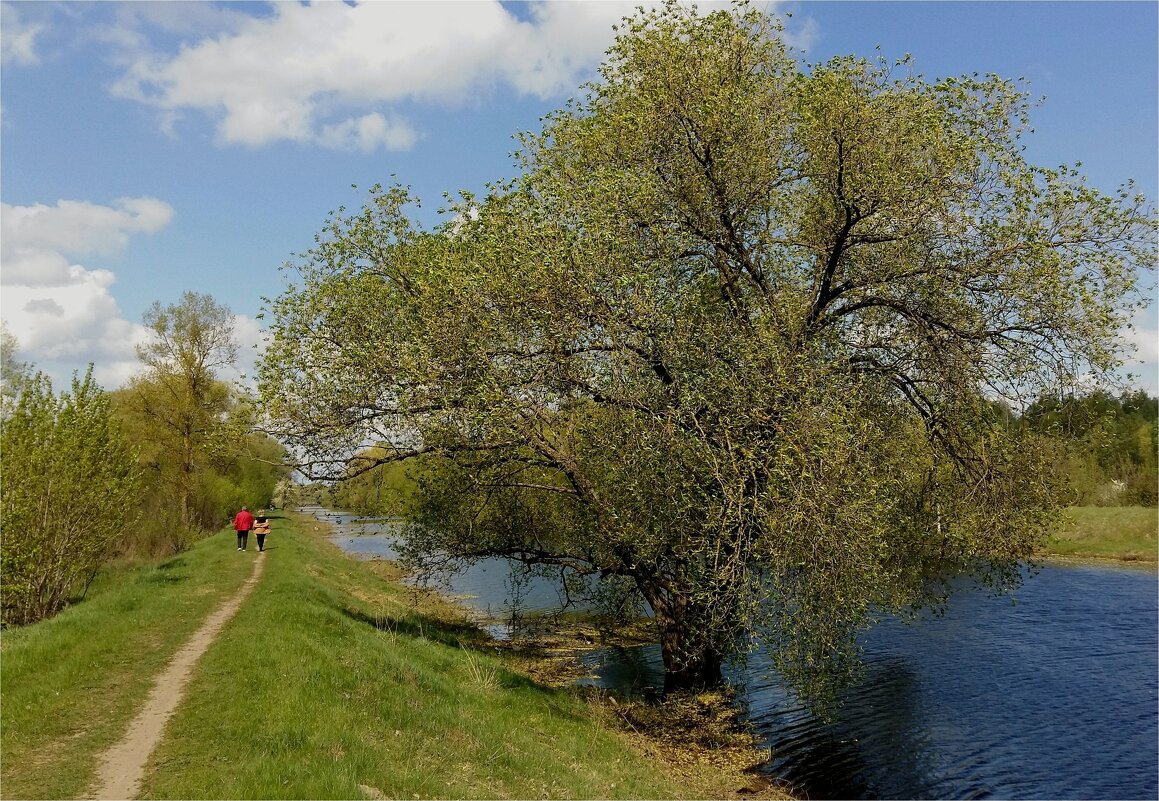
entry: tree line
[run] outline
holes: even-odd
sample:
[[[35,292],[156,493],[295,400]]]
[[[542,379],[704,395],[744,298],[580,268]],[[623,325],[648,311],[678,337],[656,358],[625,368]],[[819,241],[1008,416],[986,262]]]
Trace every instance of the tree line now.
[[[1055,465],[1061,477],[1059,501],[1068,506],[1156,506],[1159,477],[1156,463],[1159,452],[1159,400],[1142,390],[1124,391],[1117,395],[1103,389],[1084,393],[1042,396],[1019,414],[1006,404],[995,403],[995,412],[1007,425],[1025,428],[1047,439],[1056,455]],[[422,463],[379,462],[385,450],[379,446],[360,450],[349,463],[349,477],[328,486],[315,487],[318,502],[370,516],[405,518],[413,512]],[[369,463],[375,463],[369,470],[362,469]]]
[[[1041,397],[1018,418],[1018,423],[1051,438],[1055,442],[1058,469],[1065,479],[1065,502],[1074,505],[1097,505],[1104,506],[1133,505],[1156,506],[1159,489],[1156,460],[1159,449],[1159,400],[1140,390],[1115,395],[1105,390],[1095,390],[1088,393]]]
[[[232,388],[218,378],[218,371],[233,364],[237,354],[231,311],[208,295],[186,292],[178,303],[164,306],[156,302],[143,317],[150,337],[136,349],[144,370],[118,389],[106,393],[92,379],[92,366],[58,393],[48,376],[14,357],[19,344],[5,328],[3,332],[3,404],[0,414],[0,435],[4,472],[0,493],[4,535],[0,548],[4,625],[25,624],[51,616],[85,591],[102,566],[116,558],[152,558],[181,551],[193,541],[219,528],[240,505],[267,506],[287,478],[282,445],[253,429],[252,412]]]

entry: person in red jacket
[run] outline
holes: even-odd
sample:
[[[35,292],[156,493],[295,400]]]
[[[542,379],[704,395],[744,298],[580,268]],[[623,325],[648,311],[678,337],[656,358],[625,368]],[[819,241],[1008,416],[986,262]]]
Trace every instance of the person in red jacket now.
[[[254,516],[248,511],[248,507],[243,506],[234,519],[234,527],[237,534],[238,547],[237,551],[245,551],[248,539],[248,535],[254,524]]]

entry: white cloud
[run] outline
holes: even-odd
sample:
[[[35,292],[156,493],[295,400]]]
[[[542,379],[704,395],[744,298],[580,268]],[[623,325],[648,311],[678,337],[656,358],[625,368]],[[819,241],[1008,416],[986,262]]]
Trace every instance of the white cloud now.
[[[1133,358],[1128,361],[1127,369],[1138,377],[1134,383],[1139,387],[1146,390],[1152,395],[1159,395],[1159,320],[1157,320],[1155,306],[1136,312],[1130,328],[1124,332],[1124,337],[1135,349]]]
[[[256,361],[265,345],[266,336],[257,319],[243,315],[236,315],[234,319],[234,339],[239,346],[237,363],[234,367],[223,369],[218,377],[223,381],[244,387],[253,387]]]
[[[788,46],[803,53],[807,53],[816,43],[821,35],[820,27],[815,19],[807,17],[799,18],[795,16],[790,20],[785,20],[785,26],[783,40]]]
[[[156,198],[121,198],[112,207],[81,201],[60,200],[56,205],[13,206],[0,203],[0,262],[3,266],[2,282],[36,285],[68,284],[74,280],[65,256],[110,255],[122,251],[132,234],[155,232],[167,226],[173,215],[173,208]]]
[[[138,53],[113,91],[156,107],[167,130],[182,112],[200,112],[216,119],[219,142],[256,147],[283,140],[354,150],[406,150],[420,137],[394,106],[402,102],[468,104],[502,86],[538,98],[571,92],[593,72],[613,38],[612,26],[633,13],[633,2],[538,2],[525,7],[527,19],[520,19],[494,0],[473,2],[443,3],[396,2],[273,4],[271,16],[239,21],[232,16],[230,30],[184,45],[177,54]]]
[[[116,276],[108,269],[94,269],[72,262],[69,258],[116,254],[124,248],[132,234],[154,232],[166,227],[174,213],[168,204],[153,198],[124,198],[110,206],[63,200],[54,205],[14,206],[0,203],[0,315],[20,344],[20,358],[50,373],[57,382],[66,382],[72,369],[82,371],[88,362],[95,363],[94,375],[105,386],[117,386],[140,367],[133,347],[145,334],[143,326],[125,320],[111,290]]]
[[[83,371],[85,364],[94,363],[96,378],[106,386],[117,386],[140,367],[134,352],[135,343],[141,341],[145,332],[143,326],[126,321],[110,291],[115,279],[111,272],[74,266],[74,281],[68,285],[45,287],[6,283],[0,296],[0,314],[20,344],[20,358],[51,374],[57,383],[65,383],[71,370]]]
[[[174,211],[166,202],[145,197],[121,199],[109,206],[80,201],[61,200],[55,205],[14,206],[0,203],[0,316],[19,343],[18,358],[49,374],[60,388],[67,384],[73,371],[83,373],[87,364],[94,363],[94,378],[106,388],[117,388],[143,369],[134,347],[149,336],[144,325],[126,320],[112,292],[116,277],[112,271],[73,263],[69,257],[85,259],[118,253],[125,248],[133,234],[156,232],[168,226]],[[256,320],[240,315],[235,318],[235,337],[241,347],[237,368],[223,372],[222,380],[235,381],[244,373],[251,374],[263,333]]]
[[[356,150],[366,153],[373,152],[380,144],[388,150],[409,150],[418,138],[418,134],[404,121],[390,122],[382,114],[374,113],[355,119],[349,119],[335,125],[324,126],[317,137],[317,142],[324,147],[337,150]]]
[[[44,31],[44,26],[26,21],[21,15],[17,7],[9,3],[2,3],[0,7],[0,63],[27,66],[36,65],[40,60],[36,49],[36,39]]]

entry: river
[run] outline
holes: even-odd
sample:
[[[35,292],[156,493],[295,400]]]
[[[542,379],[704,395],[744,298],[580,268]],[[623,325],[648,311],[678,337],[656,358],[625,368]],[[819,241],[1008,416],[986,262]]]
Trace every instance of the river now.
[[[1107,565],[1051,563],[1027,581],[1017,594],[1017,602],[975,591],[957,593],[943,617],[924,617],[912,623],[889,619],[863,635],[865,678],[845,693],[838,718],[826,724],[809,713],[779,681],[762,654],[727,672],[746,717],[751,720],[773,755],[763,769],[813,798],[866,798],[1155,799],[1159,791],[1159,580],[1154,570]],[[663,685],[658,646],[633,649],[605,649],[582,654],[598,684],[631,692]],[[501,619],[510,612],[508,568],[501,560],[491,560],[449,580],[450,590],[493,621],[492,630],[504,635]],[[339,527],[334,540],[347,551],[366,557],[393,558],[391,526],[368,525],[348,515],[322,517]],[[524,588],[521,608],[551,608],[559,604],[559,592],[547,581]]]

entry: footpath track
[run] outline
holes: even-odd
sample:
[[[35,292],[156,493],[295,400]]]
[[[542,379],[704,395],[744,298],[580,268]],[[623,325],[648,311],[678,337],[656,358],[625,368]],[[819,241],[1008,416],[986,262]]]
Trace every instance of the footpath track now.
[[[234,596],[213,612],[172,659],[156,680],[142,708],[130,723],[124,736],[100,756],[97,774],[92,790],[87,797],[94,799],[134,799],[139,789],[146,763],[163,736],[165,726],[181,701],[196,662],[209,647],[224,626],[240,608],[259,580],[264,569],[265,553],[257,552],[252,574]]]

